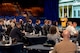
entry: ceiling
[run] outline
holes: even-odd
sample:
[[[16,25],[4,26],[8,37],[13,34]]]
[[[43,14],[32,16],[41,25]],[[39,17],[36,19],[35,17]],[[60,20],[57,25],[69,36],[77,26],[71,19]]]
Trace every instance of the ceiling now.
[[[23,9],[24,8],[28,7],[26,8],[31,7],[44,7],[44,0],[0,0],[0,3],[5,2],[11,2],[16,4],[17,1]]]

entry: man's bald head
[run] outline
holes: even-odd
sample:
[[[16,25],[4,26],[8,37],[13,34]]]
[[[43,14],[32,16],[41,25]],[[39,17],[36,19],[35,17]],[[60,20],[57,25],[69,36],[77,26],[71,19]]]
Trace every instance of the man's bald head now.
[[[62,34],[63,37],[70,37],[70,32],[68,30],[64,30]]]

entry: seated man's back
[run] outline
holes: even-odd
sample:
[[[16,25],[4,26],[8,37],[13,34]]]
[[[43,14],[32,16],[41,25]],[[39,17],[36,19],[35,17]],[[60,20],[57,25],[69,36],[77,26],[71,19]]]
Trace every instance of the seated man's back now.
[[[53,53],[75,53],[76,49],[76,45],[73,43],[69,41],[61,41],[61,42],[55,45]]]
[[[59,42],[61,43],[56,44],[52,53],[75,53],[77,49],[75,44],[70,41],[70,32],[68,30],[64,30],[62,34],[63,38],[63,41]]]

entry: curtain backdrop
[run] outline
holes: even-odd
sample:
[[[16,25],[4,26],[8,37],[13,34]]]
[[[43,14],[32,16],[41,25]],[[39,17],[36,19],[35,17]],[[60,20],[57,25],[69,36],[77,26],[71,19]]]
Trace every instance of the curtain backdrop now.
[[[45,0],[44,7],[44,17],[46,17],[46,19],[53,20],[53,21],[57,21],[59,17],[58,14],[58,2],[60,1],[56,0]]]

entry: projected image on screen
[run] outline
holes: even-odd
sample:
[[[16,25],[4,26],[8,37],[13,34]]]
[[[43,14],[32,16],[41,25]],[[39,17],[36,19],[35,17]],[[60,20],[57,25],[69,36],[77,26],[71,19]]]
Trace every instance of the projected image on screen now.
[[[65,18],[63,17],[72,18],[80,18],[80,0],[59,0],[59,18]]]

